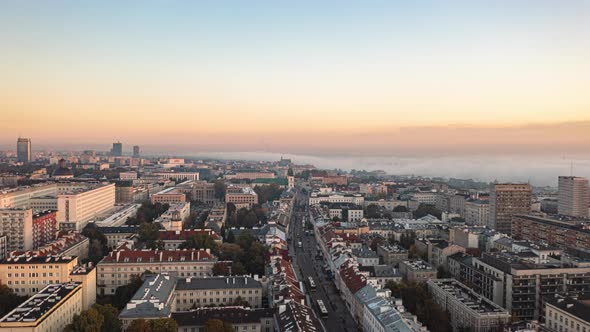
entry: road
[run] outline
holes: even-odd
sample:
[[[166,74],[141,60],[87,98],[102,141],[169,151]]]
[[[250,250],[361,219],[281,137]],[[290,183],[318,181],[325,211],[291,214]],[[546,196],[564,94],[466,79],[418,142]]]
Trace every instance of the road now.
[[[302,223],[303,217],[309,218],[309,214],[307,210],[307,196],[299,191],[296,205],[297,207],[289,226],[289,236],[291,240],[289,244],[289,252],[295,256],[293,262],[294,268],[298,275],[299,279],[305,283],[307,289],[307,280],[310,275],[317,285],[316,290],[307,293],[312,299],[313,303],[310,304],[316,313],[316,317],[320,317],[317,309],[316,300],[321,299],[326,306],[329,313],[328,318],[323,319],[323,323],[328,331],[357,331],[356,324],[346,307],[344,301],[340,296],[332,280],[327,280],[323,269],[324,261],[320,259],[316,259],[317,249],[318,246],[312,232],[306,236]],[[296,247],[299,241],[303,242],[302,248]],[[304,207],[299,208],[300,204]]]

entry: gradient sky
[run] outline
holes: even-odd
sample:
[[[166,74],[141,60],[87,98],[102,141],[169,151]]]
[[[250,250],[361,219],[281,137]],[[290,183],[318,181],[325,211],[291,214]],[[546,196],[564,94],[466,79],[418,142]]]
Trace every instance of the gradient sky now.
[[[13,1],[0,2],[0,144],[13,144],[19,134],[44,144],[107,143],[118,139],[129,144],[198,144],[217,148],[253,150],[276,145],[275,151],[314,152],[350,145],[360,151],[378,141],[377,147],[406,138],[408,146],[433,143],[464,148],[479,144],[558,144],[589,147],[590,120],[590,1],[512,1],[91,1]],[[535,135],[549,129],[549,136],[530,138],[531,131],[520,131],[533,125]]]

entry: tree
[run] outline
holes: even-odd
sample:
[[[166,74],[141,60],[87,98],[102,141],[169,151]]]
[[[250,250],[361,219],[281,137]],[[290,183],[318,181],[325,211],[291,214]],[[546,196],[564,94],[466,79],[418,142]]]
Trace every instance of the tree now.
[[[154,332],[177,332],[178,328],[177,324],[175,320],[171,318],[161,318],[159,319],[151,320],[151,331]]]
[[[8,286],[3,284],[4,285],[0,285],[0,316],[2,317],[11,311],[26,300],[28,298],[25,296],[19,296],[14,293]]]
[[[269,185],[256,186],[254,189],[258,196],[258,203],[261,204],[279,199],[283,191],[278,184],[272,183]]]
[[[113,305],[121,310],[129,302],[132,297],[139,289],[143,283],[142,278],[138,275],[133,275],[129,284],[118,287],[115,292],[115,296],[113,300]]]
[[[192,235],[184,242],[179,245],[179,249],[212,249],[215,255],[217,255],[216,250],[217,252],[217,244],[214,238],[208,234],[204,233]]]
[[[83,235],[89,239],[89,247],[88,256],[87,260],[91,262],[95,265],[107,254],[108,250],[107,245],[107,241],[106,237],[99,229],[94,223],[88,223],[82,231],[82,235]]]
[[[435,216],[436,218],[441,219],[442,215],[442,212],[435,207],[434,205],[421,203],[416,211],[414,211],[414,217],[417,219],[424,217],[430,214],[431,215]]]
[[[375,237],[371,242],[370,245],[371,250],[376,251],[377,251],[377,247],[383,243],[383,239],[379,237]]]
[[[210,319],[206,321],[204,331],[207,332],[234,332],[234,330],[232,326],[218,319]]]
[[[90,308],[89,310],[83,311],[79,314],[74,315],[72,323],[66,326],[65,331],[68,332],[101,332],[103,323],[105,318],[94,308]]]
[[[136,319],[138,320],[133,320],[129,325],[126,330],[126,332],[151,332],[151,326],[149,322],[143,319]]]
[[[139,241],[145,244],[146,247],[152,249],[157,249],[157,242],[159,238],[159,231],[158,226],[154,223],[143,222],[140,226],[138,234],[139,236]]]
[[[225,276],[229,275],[229,271],[228,267],[225,263],[219,262],[218,262],[213,265],[212,272],[214,276]]]
[[[375,204],[369,204],[366,209],[367,210],[366,214],[367,218],[378,218],[381,216],[379,212],[379,206]]]
[[[121,331],[122,326],[122,322],[118,318],[119,311],[116,308],[109,304],[103,305],[98,304],[94,304],[92,307],[100,313],[104,318],[104,323],[103,321],[101,332],[117,332]]]
[[[226,192],[225,184],[223,180],[218,180],[214,181],[214,197],[220,200],[224,200],[225,196],[225,190]]]
[[[337,222],[341,221],[339,220],[341,219],[337,216],[334,216],[332,220],[332,221]]]
[[[226,240],[227,243],[234,243],[236,239],[235,240],[235,236],[233,232],[233,231],[230,230],[227,235]]]

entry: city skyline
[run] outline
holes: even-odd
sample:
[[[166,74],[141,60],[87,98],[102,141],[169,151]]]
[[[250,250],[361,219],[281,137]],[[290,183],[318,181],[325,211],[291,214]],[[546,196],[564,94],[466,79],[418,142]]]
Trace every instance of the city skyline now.
[[[257,150],[320,153],[346,145],[353,152],[383,149],[375,141],[395,144],[407,134],[420,136],[404,142],[408,150],[434,144],[446,149],[470,152],[470,146],[524,145],[523,151],[531,147],[589,151],[590,97],[583,93],[590,82],[590,43],[586,37],[588,26],[584,19],[590,8],[584,1],[573,1],[565,6],[546,1],[527,1],[503,5],[462,1],[452,4],[430,3],[426,6],[398,2],[370,3],[279,4],[265,1],[227,4],[175,2],[147,2],[139,6],[106,1],[82,6],[65,2],[48,4],[4,3],[0,19],[16,29],[4,29],[0,36],[4,39],[1,68],[8,79],[0,83],[0,107],[5,121],[0,122],[0,143],[10,143],[15,136],[36,137],[34,141],[61,145],[73,141],[86,144],[120,140],[142,145],[180,143],[214,145],[213,149]],[[530,127],[538,137],[531,138]]]

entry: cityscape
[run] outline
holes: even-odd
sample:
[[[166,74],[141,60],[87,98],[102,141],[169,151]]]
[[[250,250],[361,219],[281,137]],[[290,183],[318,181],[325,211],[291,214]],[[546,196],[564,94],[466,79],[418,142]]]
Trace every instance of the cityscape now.
[[[590,332],[590,4],[585,0],[496,2],[310,1],[152,1],[30,2],[9,0],[0,4],[0,68],[4,79],[0,81],[0,332]]]

